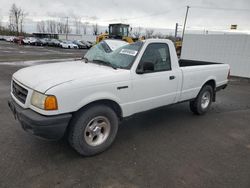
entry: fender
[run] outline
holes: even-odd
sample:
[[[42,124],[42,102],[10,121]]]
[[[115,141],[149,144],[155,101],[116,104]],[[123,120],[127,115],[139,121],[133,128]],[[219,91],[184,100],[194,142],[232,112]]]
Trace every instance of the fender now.
[[[93,102],[101,100],[110,100],[116,103],[120,106],[121,110],[123,111],[123,110],[120,104],[121,104],[121,102],[119,98],[113,94],[108,92],[98,92],[96,93],[92,93],[94,94],[85,97],[81,100],[77,106],[75,111],[77,111],[83,107]]]

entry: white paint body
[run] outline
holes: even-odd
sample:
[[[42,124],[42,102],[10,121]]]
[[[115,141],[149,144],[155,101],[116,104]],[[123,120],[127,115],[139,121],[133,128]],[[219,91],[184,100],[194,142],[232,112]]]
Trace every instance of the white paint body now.
[[[230,65],[231,71],[231,75],[235,76],[244,77],[250,78],[250,35],[240,34],[227,34],[223,35],[221,34],[203,35],[191,34],[187,34],[184,39],[182,53],[181,58],[184,59],[207,61],[213,62],[226,63]]]
[[[24,44],[31,44],[36,42],[38,40],[36,38],[32,37],[27,37],[29,38],[24,38],[23,41]]]
[[[77,48],[79,47],[75,44],[74,44],[71,42],[65,41],[67,42],[61,42],[60,44],[62,48]]]
[[[217,87],[227,83],[227,77],[229,66],[224,64],[208,65],[184,67],[179,68],[178,60],[174,46],[171,41],[162,39],[150,39],[145,41],[142,48],[139,52],[130,70],[122,69],[113,69],[110,67],[80,61],[57,63],[43,65],[39,65],[22,69],[18,71],[13,75],[13,79],[22,86],[28,90],[28,95],[25,104],[20,103],[12,94],[12,98],[23,108],[29,108],[43,115],[54,115],[74,112],[92,102],[105,99],[114,101],[122,108],[122,116],[126,117],[136,113],[167,105],[195,98],[199,92],[204,83],[211,79],[215,81]],[[152,43],[166,43],[169,47],[171,58],[172,70],[147,74],[137,74],[136,69],[146,47]],[[47,111],[36,108],[31,103],[31,96],[34,90],[47,94],[56,96],[58,101],[58,110],[52,111]],[[129,88],[118,90],[116,87],[127,86]],[[175,76],[175,79],[170,80],[168,76]]]

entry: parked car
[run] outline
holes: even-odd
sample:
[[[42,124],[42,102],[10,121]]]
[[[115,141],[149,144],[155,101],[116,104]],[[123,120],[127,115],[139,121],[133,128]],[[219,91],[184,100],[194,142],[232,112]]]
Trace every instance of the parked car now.
[[[6,36],[2,35],[0,35],[0,40],[5,40]]]
[[[15,38],[14,36],[8,36],[8,38],[7,36],[5,40],[8,42],[13,42]]]
[[[41,137],[55,140],[67,135],[70,145],[80,154],[86,156],[94,155],[104,151],[112,144],[116,136],[119,122],[123,119],[137,113],[168,105],[186,101],[190,101],[190,108],[193,113],[199,115],[205,114],[216,99],[216,92],[226,87],[228,82],[229,69],[229,65],[225,64],[187,60],[178,60],[175,48],[172,41],[165,39],[148,39],[123,46],[110,53],[106,53],[102,48],[101,43],[94,46],[84,55],[84,60],[40,65],[30,67],[22,69],[13,74],[11,88],[11,98],[8,102],[10,108],[14,115],[22,123],[22,128],[28,132]]]
[[[50,46],[59,47],[59,46],[61,42],[62,41],[60,41],[56,39],[52,39],[48,40],[48,46]]]
[[[87,41],[81,40],[80,42],[84,44],[87,48],[88,49],[92,47],[92,44]]]
[[[92,46],[96,43],[92,41],[85,41],[87,42]]]
[[[67,48],[72,49],[70,48],[75,48],[75,49],[79,47],[71,41],[64,41],[60,43],[60,46],[63,48]]]
[[[33,44],[32,42],[32,45],[39,46],[44,46],[44,42],[41,40],[43,39],[37,38],[36,39],[34,42]]]
[[[47,46],[48,44],[48,39],[46,38],[39,38],[40,42],[41,42],[42,46]]]
[[[79,41],[76,40],[72,42],[77,45],[79,49],[87,49],[88,47],[88,46]]]
[[[35,45],[35,43],[39,40],[37,38],[33,37],[27,37],[23,39],[23,42],[24,44]]]

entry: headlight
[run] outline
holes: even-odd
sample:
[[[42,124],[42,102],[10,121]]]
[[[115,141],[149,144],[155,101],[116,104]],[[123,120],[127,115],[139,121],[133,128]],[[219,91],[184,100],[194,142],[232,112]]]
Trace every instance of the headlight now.
[[[45,110],[57,110],[58,108],[57,101],[56,97],[51,95],[47,95],[40,93],[36,91],[34,91],[32,95],[31,102],[32,105],[38,108]]]

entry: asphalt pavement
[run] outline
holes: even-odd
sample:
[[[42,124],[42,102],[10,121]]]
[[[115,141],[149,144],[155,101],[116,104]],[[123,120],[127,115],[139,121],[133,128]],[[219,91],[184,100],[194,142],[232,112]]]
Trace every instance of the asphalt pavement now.
[[[136,115],[125,121],[121,124],[115,141],[111,148],[99,155],[87,158],[79,156],[69,145],[66,141],[50,142],[38,139],[24,132],[18,122],[14,118],[7,105],[7,100],[9,96],[11,75],[24,66],[12,65],[0,65],[0,187],[48,188],[53,187],[63,188],[68,187],[106,187],[113,188],[120,187],[137,188],[141,187],[198,188],[250,188],[250,83],[246,81],[233,80],[226,89],[219,92],[217,96],[217,102],[213,104],[211,110],[204,116],[193,115],[189,110],[188,103],[184,103],[170,106]]]
[[[18,62],[22,61],[35,60],[41,60],[69,58],[80,58],[85,54],[87,50],[85,49],[65,49],[57,47],[40,46],[28,45],[19,45],[15,43],[3,41],[0,41],[0,62],[13,62],[17,61]]]

